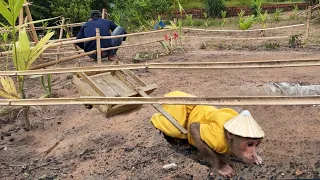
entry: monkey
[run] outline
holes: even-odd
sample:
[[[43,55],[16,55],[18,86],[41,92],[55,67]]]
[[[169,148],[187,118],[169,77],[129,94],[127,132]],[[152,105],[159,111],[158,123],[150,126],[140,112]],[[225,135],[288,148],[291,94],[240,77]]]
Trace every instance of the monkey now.
[[[197,148],[200,153],[211,166],[210,173],[211,177],[216,172],[223,177],[230,178],[234,176],[235,172],[231,166],[227,162],[220,158],[218,154],[231,154],[248,164],[253,164],[260,165],[264,162],[257,152],[258,148],[264,136],[264,132],[252,117],[251,113],[246,110],[240,113],[240,114],[234,110],[229,108],[223,108],[219,109],[212,106],[194,105],[163,105],[163,108],[176,119],[179,124],[187,129],[188,133],[184,135],[163,116],[159,113],[154,114],[151,119],[151,124],[162,133],[166,136],[172,138],[187,140],[189,144]],[[175,91],[164,95],[167,97],[193,97],[195,96],[179,91]]]

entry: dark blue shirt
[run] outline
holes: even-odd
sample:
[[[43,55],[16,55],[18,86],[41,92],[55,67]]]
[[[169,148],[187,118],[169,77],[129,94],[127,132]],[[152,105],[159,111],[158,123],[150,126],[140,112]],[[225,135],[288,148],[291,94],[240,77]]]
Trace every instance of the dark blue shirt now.
[[[95,37],[96,35],[96,28],[99,28],[100,30],[100,35],[103,36],[110,36],[110,30],[113,31],[117,26],[115,23],[109,20],[104,19],[100,18],[95,18],[85,23],[81,28],[77,36],[77,39],[79,39],[91,37]],[[90,41],[82,43],[76,43],[77,47],[78,46],[86,52],[96,50],[96,41],[94,40],[92,41]],[[107,40],[101,40],[101,48],[106,48],[110,47],[110,39],[105,39]]]

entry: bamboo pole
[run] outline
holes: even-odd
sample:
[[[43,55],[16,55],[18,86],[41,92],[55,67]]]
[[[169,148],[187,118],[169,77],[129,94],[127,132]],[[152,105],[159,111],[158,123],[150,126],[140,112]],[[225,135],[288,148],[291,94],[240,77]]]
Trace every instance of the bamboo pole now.
[[[299,24],[295,25],[286,26],[270,28],[261,29],[257,29],[241,30],[210,30],[204,29],[188,28],[181,28],[184,30],[201,31],[206,32],[248,32],[263,31],[274,30],[281,29],[292,28],[296,27],[305,26],[305,24]]]
[[[96,52],[96,50],[92,51],[76,55],[60,59],[60,60],[53,61],[46,63],[41,64],[39,65],[33,66],[29,69],[32,70],[39,69],[47,67],[60,63],[65,62],[76,59],[77,58],[78,58],[90,55],[91,54],[95,54]]]
[[[106,19],[106,9],[104,7],[102,10],[102,19]]]
[[[134,33],[121,35],[113,36],[102,36],[101,39],[112,39],[124,37],[135,36],[139,35],[143,35],[157,33],[161,32],[174,31],[174,29],[163,29],[161,30],[152,31],[144,32]]]
[[[312,14],[311,9],[313,7],[309,6],[308,9],[307,19],[306,32],[306,43],[308,42],[309,36],[310,24],[311,16],[311,12]]]
[[[264,68],[273,68],[296,67],[320,66],[320,58],[315,58],[313,59],[303,59],[281,60],[255,61],[228,62],[199,62],[177,63],[154,63],[134,64],[106,65],[102,66],[88,67],[59,68],[55,69],[39,69],[48,66],[44,64],[31,67],[31,70],[23,71],[0,71],[0,76],[17,76],[15,75],[24,76],[44,74],[56,74],[67,73],[88,72],[111,71],[117,70],[121,70],[128,69],[126,70],[139,69],[241,69]],[[91,51],[93,52],[81,54],[79,57],[87,55],[96,53],[96,51]],[[55,61],[53,62],[48,62],[52,65],[60,62]],[[69,60],[75,57],[68,57]],[[62,62],[62,59],[58,60]]]
[[[153,41],[140,43],[129,45],[113,46],[115,47],[103,48],[100,50],[104,51],[111,50],[121,48],[125,48],[137,46],[145,45],[154,43],[163,41],[162,38],[161,40],[157,40]]]
[[[100,33],[100,29],[98,28],[96,28],[96,43],[97,53],[97,57],[98,65],[101,65],[102,64],[101,59],[101,52],[102,54],[101,48],[101,44],[100,37],[101,39]]]
[[[261,40],[278,39],[286,39],[290,37],[291,36],[282,36],[266,37],[258,37],[248,38],[242,37],[238,38],[226,37],[217,37],[201,36],[185,36],[183,37],[190,38],[200,38],[209,39],[226,40]]]
[[[125,105],[158,104],[181,105],[203,105],[226,106],[266,106],[303,105],[320,105],[320,96],[315,96],[290,97],[286,96],[254,96],[214,97],[91,97],[69,98],[56,98],[34,99],[0,99],[0,106],[41,106],[64,105],[77,105],[81,104],[104,105]]]
[[[62,17],[61,25],[62,25],[60,29],[59,39],[60,41],[63,37],[63,33],[64,31],[63,26],[65,23],[65,19],[66,18]],[[59,60],[59,54],[58,54],[60,51],[61,46],[58,46],[57,49],[57,53],[56,60]]]
[[[33,41],[34,39],[35,44],[38,44],[38,39],[34,24],[32,23],[30,25],[33,37]],[[30,22],[34,22],[33,21],[29,7],[29,5],[26,5],[25,8],[28,20]],[[44,59],[43,59],[42,55],[40,55],[41,63],[44,63]]]

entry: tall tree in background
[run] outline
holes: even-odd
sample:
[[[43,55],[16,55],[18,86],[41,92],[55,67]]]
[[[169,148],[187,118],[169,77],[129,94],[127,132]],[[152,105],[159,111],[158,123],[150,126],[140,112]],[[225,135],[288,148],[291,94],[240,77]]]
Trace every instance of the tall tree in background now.
[[[91,10],[91,0],[68,0],[70,1],[62,0],[52,0],[51,8],[53,16],[63,16],[71,19],[71,22],[82,22],[87,20]]]
[[[38,20],[43,19],[47,19],[52,18],[52,12],[50,8],[52,3],[51,4],[52,0],[32,0],[33,4],[30,6],[30,10],[32,14],[33,19]]]

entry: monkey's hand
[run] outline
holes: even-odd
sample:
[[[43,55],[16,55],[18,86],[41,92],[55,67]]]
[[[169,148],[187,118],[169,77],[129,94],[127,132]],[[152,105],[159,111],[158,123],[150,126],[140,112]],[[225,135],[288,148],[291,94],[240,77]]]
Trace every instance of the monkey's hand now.
[[[256,165],[262,165],[263,161],[261,157],[258,155],[256,155],[255,162]]]
[[[221,160],[219,164],[218,171],[219,174],[224,177],[229,178],[233,177],[235,174],[235,172],[231,166],[226,162]]]

